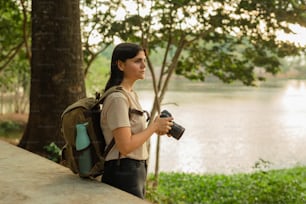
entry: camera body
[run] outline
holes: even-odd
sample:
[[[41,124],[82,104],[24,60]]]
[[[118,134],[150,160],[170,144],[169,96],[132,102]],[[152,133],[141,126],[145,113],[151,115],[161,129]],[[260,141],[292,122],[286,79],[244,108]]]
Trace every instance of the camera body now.
[[[178,124],[173,121],[171,122],[173,122],[173,126],[172,127],[167,134],[169,134],[176,139],[179,140],[183,134],[185,130],[185,128]],[[173,116],[166,110],[163,110],[161,113],[160,117],[162,118],[171,117]]]

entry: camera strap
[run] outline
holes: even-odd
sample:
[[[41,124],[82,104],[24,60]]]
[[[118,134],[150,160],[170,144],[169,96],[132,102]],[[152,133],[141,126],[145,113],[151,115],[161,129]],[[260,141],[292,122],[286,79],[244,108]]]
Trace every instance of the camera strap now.
[[[150,119],[150,115],[147,111],[143,110],[145,111],[141,111],[136,109],[129,108],[129,114],[136,114],[142,116],[145,114],[147,119],[146,120],[147,123]]]

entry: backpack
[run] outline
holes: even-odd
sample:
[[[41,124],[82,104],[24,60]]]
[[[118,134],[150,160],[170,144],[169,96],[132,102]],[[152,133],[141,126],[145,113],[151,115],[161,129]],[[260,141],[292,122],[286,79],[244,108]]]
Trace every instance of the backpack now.
[[[107,149],[103,133],[100,127],[100,116],[104,99],[110,94],[114,92],[120,92],[126,95],[121,86],[115,86],[106,91],[101,98],[98,94],[96,98],[83,98],[68,106],[63,112],[61,116],[61,131],[65,141],[65,144],[61,152],[61,164],[69,168],[74,173],[83,178],[94,178],[103,174],[105,158],[115,143],[113,138]]]

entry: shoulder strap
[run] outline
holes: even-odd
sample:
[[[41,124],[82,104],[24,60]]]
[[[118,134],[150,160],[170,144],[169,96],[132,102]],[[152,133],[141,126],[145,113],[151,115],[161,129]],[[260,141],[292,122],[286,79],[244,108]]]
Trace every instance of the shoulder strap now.
[[[103,94],[98,100],[95,105],[96,106],[104,103],[104,101],[108,95],[110,95],[112,93],[116,92],[120,92],[124,94],[126,96],[127,96],[127,97],[129,101],[129,105],[130,103],[131,105],[130,100],[127,95],[121,86],[117,85],[119,86],[114,86],[110,88],[106,91]]]
[[[106,157],[115,144],[115,140],[113,137],[110,143],[107,147],[105,151],[102,156],[104,157],[102,158],[106,158]]]
[[[130,100],[129,98],[121,86],[116,86],[112,87],[105,92],[104,92],[102,96],[96,103],[93,107],[97,107],[99,105],[104,103],[104,101],[108,95],[109,96],[112,93],[116,92],[120,92],[124,94],[127,98],[129,102],[129,107],[131,104]],[[115,140],[113,137],[110,143],[107,147],[105,151],[102,156],[104,157],[102,158],[106,158],[106,157],[115,144]]]

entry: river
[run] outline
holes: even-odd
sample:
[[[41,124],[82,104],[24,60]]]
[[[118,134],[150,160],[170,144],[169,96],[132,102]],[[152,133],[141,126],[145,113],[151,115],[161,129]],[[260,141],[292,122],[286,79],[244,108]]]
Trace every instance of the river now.
[[[175,117],[175,122],[185,127],[186,131],[179,141],[165,136],[161,137],[160,166],[160,171],[165,172],[210,173],[222,173],[227,174],[253,171],[256,162],[261,160],[269,162],[268,169],[286,168],[298,165],[306,165],[306,80],[273,80],[265,82],[256,87],[248,87],[240,85],[227,85],[213,82],[203,83],[182,81],[178,80],[171,84],[163,102],[162,109],[167,109]],[[141,82],[137,92],[144,109],[151,110],[153,94],[146,83]],[[149,172],[154,172],[155,153],[156,135],[151,140],[152,145]]]

